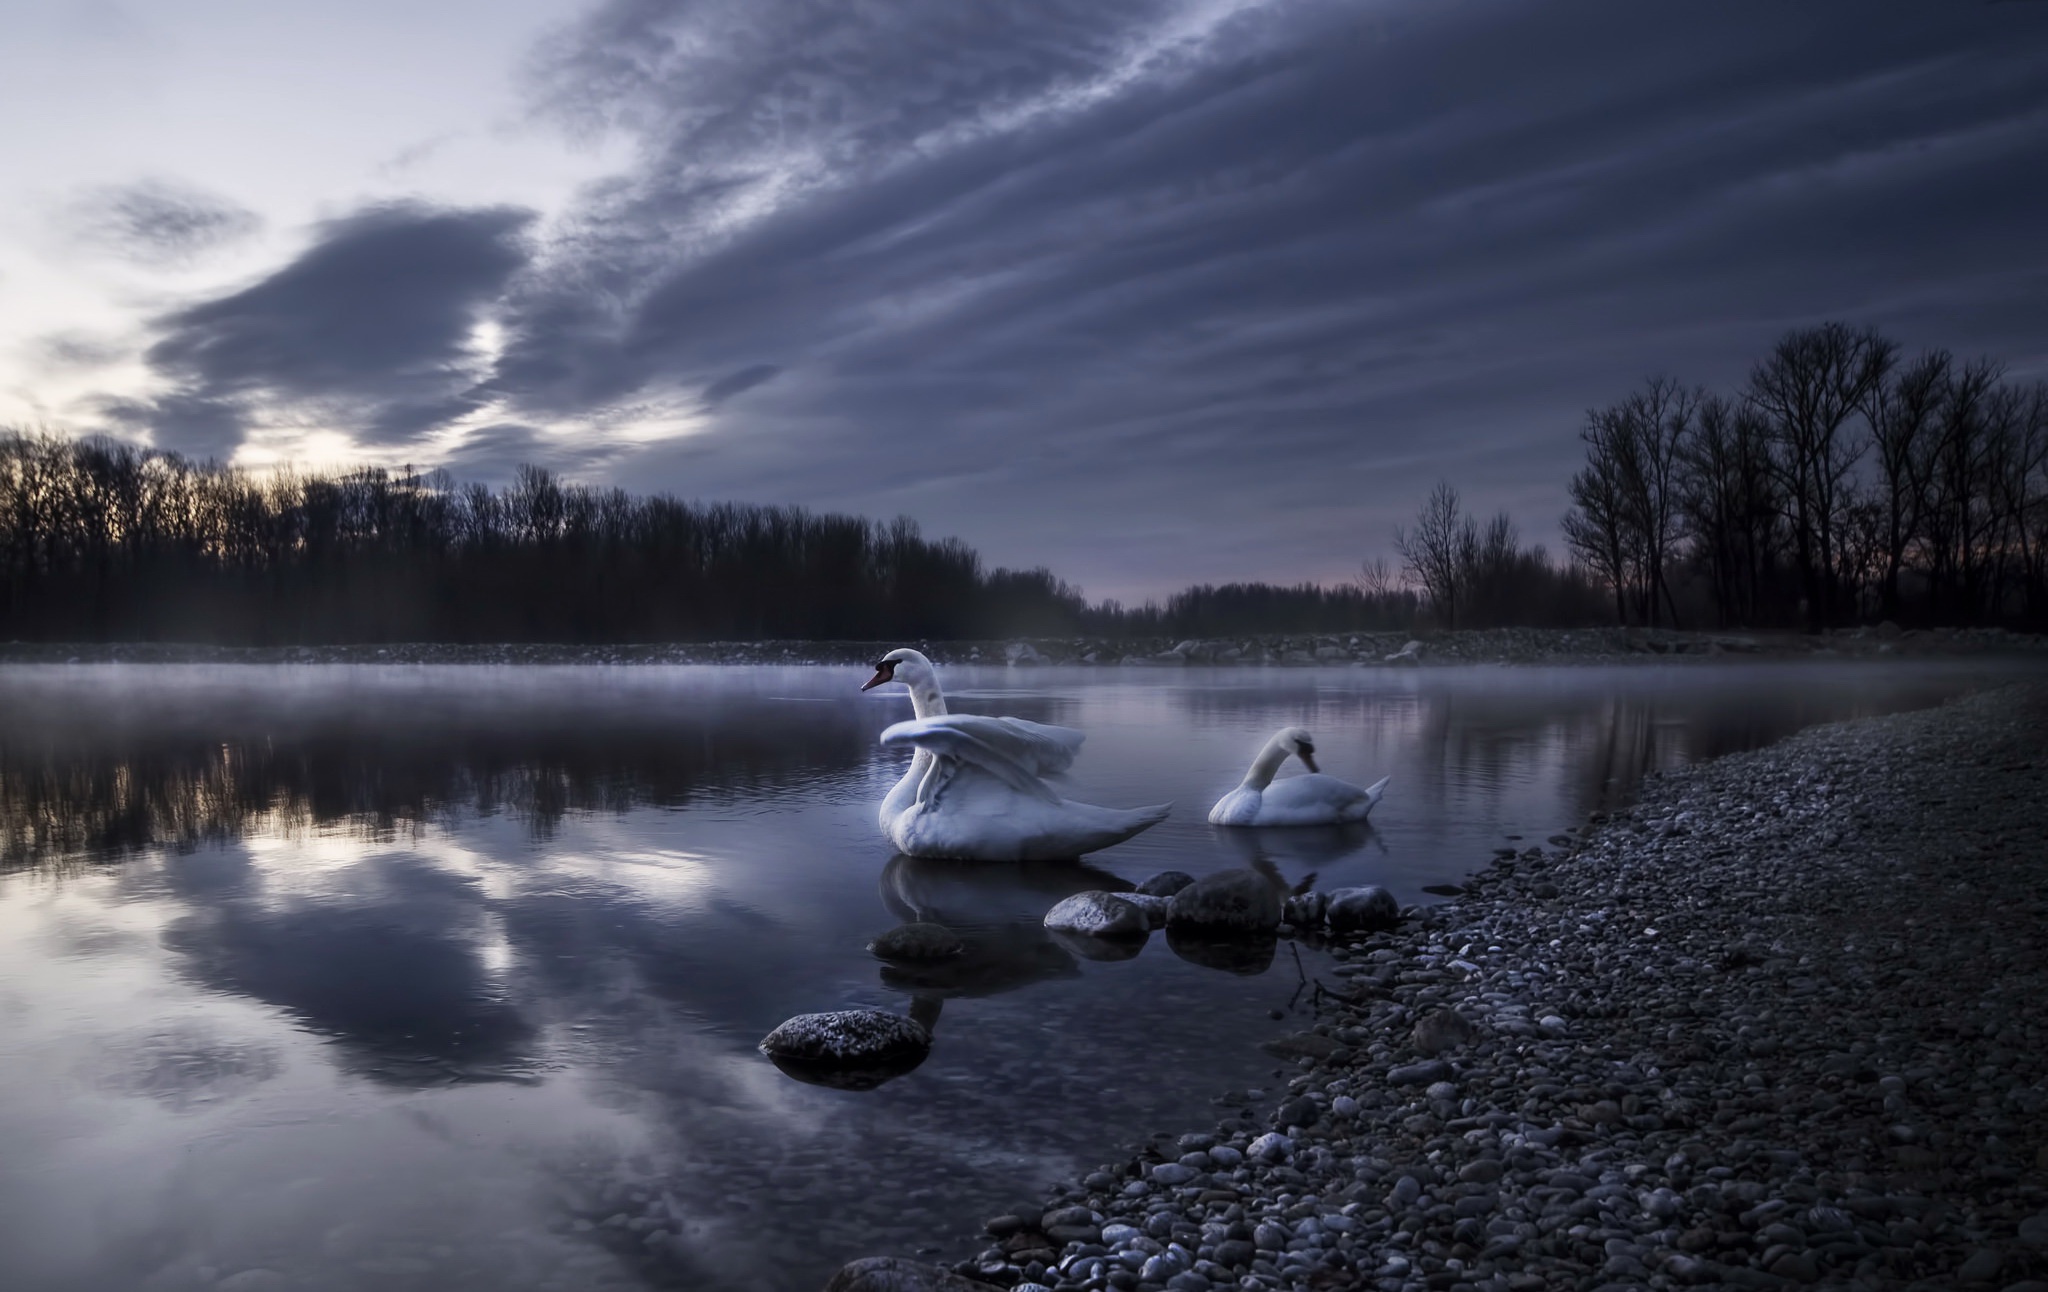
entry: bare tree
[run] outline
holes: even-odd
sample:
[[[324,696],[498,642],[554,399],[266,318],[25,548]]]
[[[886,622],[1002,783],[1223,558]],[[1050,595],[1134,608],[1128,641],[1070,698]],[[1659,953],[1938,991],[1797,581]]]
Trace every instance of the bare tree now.
[[[1946,350],[1927,353],[1872,388],[1867,416],[1872,433],[1878,477],[1878,498],[1883,510],[1883,530],[1880,613],[1893,621],[1901,617],[1900,575],[1924,521],[1930,456],[1929,448],[1950,379],[1952,359]]]
[[[1377,601],[1384,601],[1392,597],[1398,590],[1398,581],[1396,572],[1384,556],[1374,556],[1363,563],[1356,583],[1367,597]]]
[[[1395,529],[1393,546],[1404,561],[1404,573],[1423,588],[1444,629],[1455,628],[1456,611],[1467,554],[1477,545],[1476,523],[1462,513],[1458,492],[1446,482],[1439,481],[1419,512],[1413,530]]]
[[[1678,614],[1667,571],[1682,534],[1681,448],[1704,392],[1686,389],[1667,377],[1656,377],[1620,403],[1589,411],[1582,439],[1587,444],[1588,466],[1570,485],[1575,510],[1565,520],[1566,537],[1582,560],[1615,584],[1618,617],[1625,621],[1627,604],[1633,601],[1639,622],[1656,625],[1667,612],[1675,624]]]
[[[1983,536],[1988,527],[1986,495],[1992,467],[1991,407],[2001,374],[1997,364],[1983,358],[1951,371],[1943,389],[1924,487],[1923,535],[1931,619],[1972,620],[1982,613],[1981,562]]]
[[[2048,382],[2038,382],[2028,390],[2008,469],[2001,479],[2002,504],[2014,518],[2014,542],[2022,601],[2027,619],[2037,623],[2048,617]]]
[[[1630,570],[1624,501],[1614,461],[1601,451],[1597,440],[1590,440],[1589,464],[1573,475],[1567,489],[1573,504],[1560,523],[1568,547],[1582,564],[1613,590],[1616,622],[1625,623]]]
[[[1836,543],[1846,479],[1866,445],[1849,431],[1850,420],[1869,408],[1872,394],[1888,373],[1896,356],[1897,345],[1873,331],[1833,322],[1787,334],[1753,371],[1745,398],[1764,417],[1774,444],[1773,464],[1786,501],[1807,607],[1809,629],[1832,622],[1835,614]]]
[[[1741,412],[1725,398],[1709,394],[1701,400],[1689,431],[1679,446],[1681,473],[1681,508],[1696,559],[1706,566],[1719,620],[1725,626],[1747,621],[1755,609],[1754,565],[1748,524],[1757,474],[1746,461]]]
[[[1615,410],[1616,433],[1625,439],[1626,450],[1621,459],[1623,495],[1637,552],[1635,564],[1640,585],[1638,593],[1645,623],[1658,624],[1660,602],[1675,624],[1679,618],[1668,580],[1668,565],[1680,535],[1680,450],[1705,391],[1689,390],[1668,377],[1654,377]]]

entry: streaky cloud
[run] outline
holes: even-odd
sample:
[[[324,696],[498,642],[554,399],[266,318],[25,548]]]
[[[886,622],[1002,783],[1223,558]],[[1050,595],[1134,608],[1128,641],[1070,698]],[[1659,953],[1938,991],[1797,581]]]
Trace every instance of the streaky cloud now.
[[[256,213],[228,199],[176,180],[148,178],[125,184],[89,189],[71,202],[66,219],[75,237],[132,262],[179,267],[243,240],[261,228],[262,220]]]

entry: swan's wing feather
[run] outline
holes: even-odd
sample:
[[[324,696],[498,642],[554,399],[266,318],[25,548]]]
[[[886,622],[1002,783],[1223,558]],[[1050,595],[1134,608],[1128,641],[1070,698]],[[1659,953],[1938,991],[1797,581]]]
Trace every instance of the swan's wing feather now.
[[[950,714],[931,717],[920,721],[970,736],[982,746],[1010,760],[1029,775],[1042,776],[1063,772],[1068,769],[1085,738],[1084,734],[1074,729],[1041,724],[1018,718]]]
[[[1039,723],[1015,717],[1002,717],[991,720],[1003,725],[1024,748],[1029,750],[1039,775],[1052,775],[1066,771],[1071,765],[1086,737],[1081,731],[1071,728]]]
[[[992,777],[1019,794],[1057,804],[1059,797],[1038,778],[1036,757],[1018,734],[1008,730],[1000,720],[981,718],[965,721],[971,715],[945,715],[896,723],[883,731],[879,741],[884,747],[907,745],[928,751],[938,760],[971,767]]]

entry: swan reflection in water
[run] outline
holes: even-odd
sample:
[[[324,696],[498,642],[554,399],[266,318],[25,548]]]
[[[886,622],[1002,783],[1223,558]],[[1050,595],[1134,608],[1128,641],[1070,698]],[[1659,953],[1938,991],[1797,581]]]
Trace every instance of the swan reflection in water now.
[[[1083,891],[1129,891],[1129,881],[1078,860],[998,863],[895,856],[885,867],[878,882],[883,903],[899,920],[943,925],[961,938],[963,952],[947,960],[921,963],[887,962],[881,970],[883,984],[912,993],[914,1001],[931,1000],[935,1017],[938,1001],[948,998],[997,995],[1042,981],[1078,975],[1079,961],[1043,927],[1044,912],[1064,898]]]
[[[1245,864],[1256,869],[1269,864],[1290,877],[1291,886],[1373,848],[1383,857],[1388,849],[1368,822],[1314,827],[1236,827],[1212,831],[1214,835],[1240,854]]]
[[[916,857],[898,854],[883,867],[877,884],[883,905],[899,922],[941,925],[960,939],[959,954],[936,960],[883,960],[878,971],[883,985],[909,996],[908,1015],[934,1034],[946,1000],[998,995],[1081,974],[1081,961],[1127,960],[1140,954],[1150,938],[1114,941],[1055,933],[1044,928],[1045,913],[1064,898],[1087,891],[1129,892],[1132,882],[1082,860],[995,862]],[[1313,884],[1316,869],[1337,864],[1378,843],[1369,824],[1218,831],[1245,860],[1282,890]],[[1251,977],[1268,971],[1276,959],[1278,939],[1271,936],[1208,938],[1168,929],[1164,943],[1179,959],[1201,967]],[[916,1069],[927,1055],[918,1053],[887,1064],[818,1071],[777,1063],[787,1074],[801,1081],[865,1091]]]
[[[999,995],[1044,981],[1075,977],[1080,971],[1078,960],[1043,927],[1044,912],[1064,897],[1088,890],[1127,891],[1128,881],[1079,861],[998,862],[921,858],[898,854],[883,868],[878,885],[883,904],[900,922],[942,925],[957,936],[962,947],[957,955],[928,961],[886,960],[880,966],[881,983],[910,996],[908,1016],[934,1034],[946,999]],[[919,1067],[927,1051],[859,1065],[812,1066],[775,1060],[777,1068],[798,1081],[850,1090],[869,1090]]]

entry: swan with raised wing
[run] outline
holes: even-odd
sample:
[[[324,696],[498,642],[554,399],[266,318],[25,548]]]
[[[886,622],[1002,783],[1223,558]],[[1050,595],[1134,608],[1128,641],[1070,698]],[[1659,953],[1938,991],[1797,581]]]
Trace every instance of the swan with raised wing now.
[[[1300,826],[1333,825],[1365,821],[1382,796],[1391,777],[1384,777],[1365,789],[1320,772],[1314,759],[1315,747],[1309,732],[1299,727],[1287,727],[1274,734],[1261,749],[1241,783],[1217,802],[1208,817],[1212,824],[1230,826]],[[1275,774],[1289,756],[1299,757],[1309,773],[1276,781]]]
[[[1061,798],[1042,778],[1068,769],[1085,737],[1080,731],[1016,718],[949,714],[931,662],[919,651],[901,648],[882,656],[862,690],[899,682],[910,692],[915,718],[889,726],[879,738],[884,747],[910,746],[914,751],[909,769],[883,800],[878,818],[884,835],[906,856],[1015,861],[1071,858],[1119,843],[1166,818],[1171,804],[1126,810],[1101,807]]]

